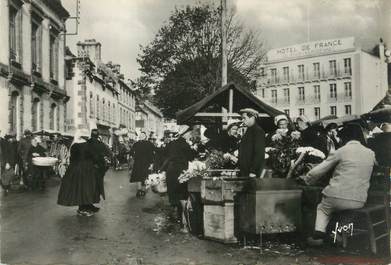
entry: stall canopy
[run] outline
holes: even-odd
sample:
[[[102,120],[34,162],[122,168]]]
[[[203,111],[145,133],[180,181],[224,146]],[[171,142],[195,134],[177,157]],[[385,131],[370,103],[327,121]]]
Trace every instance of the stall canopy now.
[[[258,111],[261,117],[266,117],[273,118],[278,115],[284,113],[263,102],[256,97],[250,92],[231,83],[229,83],[198,102],[185,109],[178,112],[176,116],[178,124],[197,124],[202,123],[213,117],[220,117],[216,114],[221,112],[221,107],[225,108],[229,112],[225,115],[234,116],[233,113],[238,113],[240,109],[247,108],[252,108]],[[220,114],[221,118],[225,114]]]
[[[377,122],[391,122],[391,90],[387,91],[386,96],[374,107],[372,111],[362,115],[363,118]]]

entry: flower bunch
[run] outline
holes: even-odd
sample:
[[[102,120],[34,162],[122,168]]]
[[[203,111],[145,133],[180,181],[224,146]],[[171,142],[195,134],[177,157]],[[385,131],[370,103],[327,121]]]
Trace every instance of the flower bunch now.
[[[293,131],[290,136],[291,136],[292,140],[300,140],[301,136],[301,133],[298,131]]]
[[[316,157],[316,158],[325,159],[325,154],[321,151],[315,148],[311,147],[298,147],[296,151],[296,153],[300,154],[303,153],[307,153],[308,155]]]
[[[296,154],[297,154],[299,158],[296,162],[297,164],[292,172],[293,176],[296,177],[298,176],[307,174],[314,166],[322,162],[325,158],[325,154],[321,151],[315,148],[311,147],[298,147],[296,150]],[[301,161],[300,157],[302,157]]]
[[[285,177],[289,170],[291,164],[291,160],[295,159],[296,155],[295,151],[299,144],[299,139],[297,139],[297,134],[288,134],[288,131],[285,129],[278,129],[275,134],[271,137],[271,141],[270,146],[265,149],[266,154],[265,157],[267,160],[267,164],[275,173],[279,177]]]
[[[161,172],[163,173],[158,173],[150,174],[146,180],[145,179],[145,184],[146,188],[152,187],[160,184],[161,183],[166,181],[166,176],[165,172]]]
[[[226,159],[224,157],[224,153],[220,151],[214,150],[209,154],[205,162],[208,169],[222,169],[226,163]]]
[[[189,164],[188,169],[181,174],[178,179],[179,183],[184,183],[188,181],[189,179],[197,177],[204,177],[208,176],[206,164],[203,162],[195,160],[196,161],[189,162]]]
[[[236,164],[238,161],[238,157],[235,156],[235,155],[228,153],[226,153],[223,155],[224,159],[225,159],[230,162],[234,164]]]

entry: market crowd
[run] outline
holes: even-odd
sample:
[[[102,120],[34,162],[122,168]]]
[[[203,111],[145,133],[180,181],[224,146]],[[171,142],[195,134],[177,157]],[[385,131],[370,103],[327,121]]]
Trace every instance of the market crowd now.
[[[73,137],[68,138],[55,134],[44,142],[42,135],[34,135],[28,129],[24,133],[24,137],[18,142],[15,135],[9,134],[0,140],[1,184],[4,190],[8,191],[13,183],[17,182],[28,189],[44,189],[47,175],[59,175],[62,179],[58,197],[58,204],[65,206],[78,206],[77,213],[84,216],[91,216],[100,210],[95,205],[105,198],[104,177],[109,168],[120,169],[124,166],[129,169],[129,179],[131,183],[138,183],[136,197],[142,199],[151,185],[151,176],[157,176],[158,181],[152,185],[158,193],[167,193],[169,202],[176,210],[178,218],[184,232],[188,232],[189,226],[185,212],[189,205],[189,193],[187,189],[187,180],[198,173],[213,169],[217,171],[230,170],[240,177],[261,178],[291,178],[304,185],[311,185],[318,182],[324,182],[323,198],[318,207],[314,235],[307,240],[311,244],[322,244],[325,234],[326,227],[333,212],[348,209],[362,208],[366,201],[371,175],[376,159],[372,138],[376,132],[390,132],[390,124],[378,125],[371,125],[354,122],[342,125],[330,122],[325,126],[320,123],[310,122],[304,115],[292,120],[284,115],[279,115],[274,118],[274,129],[266,128],[255,109],[247,108],[240,111],[242,120],[229,121],[225,128],[208,127],[203,131],[184,125],[176,132],[168,132],[162,140],[150,137],[144,132],[140,133],[136,142],[126,140],[122,137],[116,137],[111,148],[101,141],[98,130],[94,129],[90,132],[77,132]],[[37,166],[33,160],[38,157],[56,157],[56,163],[48,167]],[[206,161],[208,168],[196,169],[188,167],[195,161]],[[164,176],[160,182],[158,176]]]

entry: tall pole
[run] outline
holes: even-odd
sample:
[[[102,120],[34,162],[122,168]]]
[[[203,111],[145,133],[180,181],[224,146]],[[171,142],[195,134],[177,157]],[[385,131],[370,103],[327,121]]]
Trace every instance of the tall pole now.
[[[222,86],[226,85],[227,83],[227,60],[226,41],[226,0],[221,0],[221,35],[222,63]]]

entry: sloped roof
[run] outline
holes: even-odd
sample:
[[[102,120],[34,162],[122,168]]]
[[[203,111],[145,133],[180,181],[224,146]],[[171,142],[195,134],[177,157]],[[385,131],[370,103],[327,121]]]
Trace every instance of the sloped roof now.
[[[228,109],[229,99],[229,90],[233,89],[234,93],[233,108],[233,113],[238,113],[240,109],[247,108],[252,108],[256,110],[260,113],[265,114],[273,118],[278,115],[283,113],[260,100],[255,96],[251,92],[239,87],[232,83],[229,83],[214,92],[198,102],[183,110],[177,112],[176,116],[178,125],[179,124],[193,123],[197,121],[193,117],[199,112],[206,112],[207,108],[216,105]]]

